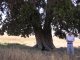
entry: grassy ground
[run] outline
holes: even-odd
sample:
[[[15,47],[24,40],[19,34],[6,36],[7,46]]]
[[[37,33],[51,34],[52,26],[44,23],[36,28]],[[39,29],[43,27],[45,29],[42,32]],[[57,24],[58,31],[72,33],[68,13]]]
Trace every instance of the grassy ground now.
[[[80,40],[79,39],[75,39],[74,45],[75,49],[75,55],[70,58],[67,54],[66,51],[66,41],[62,39],[57,38],[55,37],[53,38],[55,46],[56,46],[56,50],[55,48],[54,50],[50,52],[46,51],[41,51],[35,48],[32,48],[32,45],[33,47],[36,43],[34,36],[33,36],[29,38],[24,38],[13,36],[8,36],[10,37],[6,36],[0,36],[0,60],[80,60],[80,46],[79,48],[80,44]]]
[[[22,45],[18,44],[11,44],[13,43],[9,44],[3,45],[1,43],[0,48],[0,60],[80,60],[80,49],[75,48],[76,50],[75,51],[75,55],[70,58],[67,54],[66,52],[66,48],[57,48],[50,52],[48,51],[41,51],[35,48],[33,48],[29,46]]]

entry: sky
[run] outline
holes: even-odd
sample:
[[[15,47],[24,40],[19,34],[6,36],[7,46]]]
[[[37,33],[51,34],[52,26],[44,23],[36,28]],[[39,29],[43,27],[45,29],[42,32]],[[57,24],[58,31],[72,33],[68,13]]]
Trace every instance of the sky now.
[[[77,5],[76,1],[78,0],[71,0],[75,7],[76,5],[77,7]]]

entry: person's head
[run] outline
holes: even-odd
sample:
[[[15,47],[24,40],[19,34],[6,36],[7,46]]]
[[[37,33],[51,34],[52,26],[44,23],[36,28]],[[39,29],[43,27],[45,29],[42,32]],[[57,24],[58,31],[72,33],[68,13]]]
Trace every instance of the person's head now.
[[[72,35],[72,32],[69,32],[69,35]]]

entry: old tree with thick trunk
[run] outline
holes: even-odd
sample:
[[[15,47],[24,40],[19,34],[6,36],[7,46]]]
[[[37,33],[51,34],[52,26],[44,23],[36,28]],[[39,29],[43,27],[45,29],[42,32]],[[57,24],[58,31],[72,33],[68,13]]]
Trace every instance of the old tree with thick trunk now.
[[[30,36],[28,35],[34,31],[36,40],[36,44],[35,47],[37,47],[43,50],[52,50],[54,48],[51,32],[51,23],[53,18],[52,13],[53,15],[52,11],[50,11],[51,2],[54,0],[48,0],[46,3],[45,0],[27,0],[29,1],[25,0],[6,0],[4,1],[3,1],[6,6],[8,10],[6,14],[7,17],[2,24],[3,24],[2,28],[1,29],[2,32],[7,32],[9,36],[10,35],[22,35],[23,37]],[[45,11],[45,15],[46,14],[44,18],[44,20],[42,17],[40,13],[39,12],[41,6]],[[2,8],[3,10],[4,13],[5,8],[6,7]],[[44,11],[42,15],[44,16]]]
[[[64,36],[64,32],[63,34],[62,30],[66,30],[67,31],[71,29],[75,34],[74,30],[75,32],[77,28],[77,30],[80,28],[78,28],[80,24],[79,25],[79,20],[80,18],[76,18],[78,17],[77,13],[78,13],[80,9],[77,12],[77,9],[72,5],[70,0],[46,0],[48,1],[44,0],[0,0],[0,11],[2,11],[2,13],[6,12],[5,15],[6,15],[6,19],[4,20],[1,19],[0,24],[2,26],[0,30],[0,33],[3,34],[4,34],[5,31],[8,35],[15,35],[19,36],[20,35],[24,37],[29,36],[29,34],[33,33],[34,32],[36,40],[36,44],[35,47],[40,48],[42,50],[51,50],[56,47],[54,45],[53,43],[51,31],[52,29],[51,30],[51,25],[53,25],[54,29],[56,32],[56,36]],[[42,7],[43,11],[43,12],[40,13],[40,10]],[[75,19],[76,19],[78,20],[75,21]],[[4,4],[4,8],[3,6]],[[76,22],[76,25],[75,23]]]

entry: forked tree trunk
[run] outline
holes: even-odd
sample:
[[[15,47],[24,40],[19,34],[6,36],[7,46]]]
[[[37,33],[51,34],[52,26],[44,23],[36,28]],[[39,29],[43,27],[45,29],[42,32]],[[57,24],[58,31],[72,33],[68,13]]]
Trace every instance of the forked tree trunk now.
[[[53,43],[52,36],[49,30],[46,34],[46,32],[42,30],[34,30],[35,34],[36,42],[36,47],[42,50],[52,50],[54,47]]]

